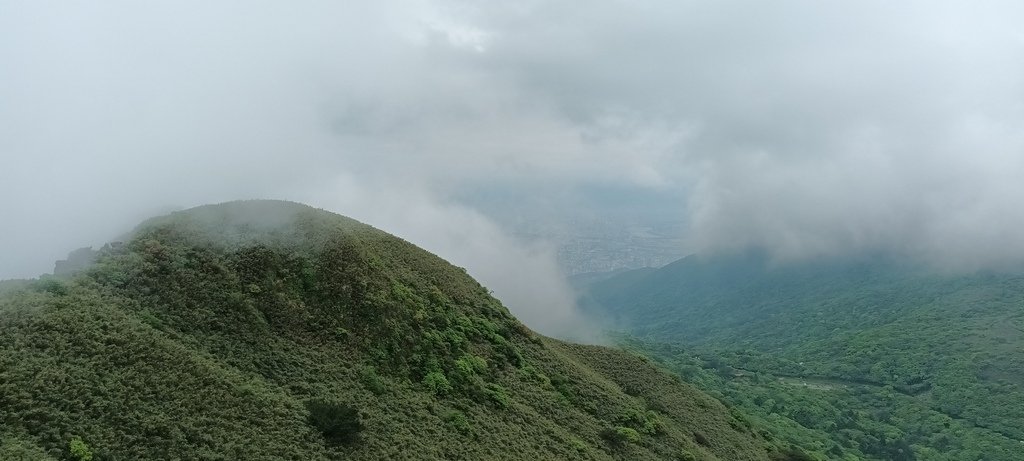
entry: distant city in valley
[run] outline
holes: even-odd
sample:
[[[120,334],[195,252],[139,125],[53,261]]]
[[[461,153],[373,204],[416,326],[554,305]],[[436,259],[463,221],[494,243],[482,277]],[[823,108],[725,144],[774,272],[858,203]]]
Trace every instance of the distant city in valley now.
[[[546,236],[558,243],[557,256],[560,267],[569,275],[593,272],[601,272],[648,267],[659,267],[685,256],[681,235],[685,224],[681,221],[657,220],[624,224],[613,219],[593,219],[591,220],[574,220],[562,234]]]
[[[633,189],[610,189],[592,188],[581,196],[565,196],[547,189],[533,197],[497,184],[468,189],[459,197],[459,201],[479,211],[521,240],[527,242],[541,242],[555,247],[558,265],[568,275],[663,266],[688,254],[683,237],[687,230],[685,202],[677,191],[648,191]]]

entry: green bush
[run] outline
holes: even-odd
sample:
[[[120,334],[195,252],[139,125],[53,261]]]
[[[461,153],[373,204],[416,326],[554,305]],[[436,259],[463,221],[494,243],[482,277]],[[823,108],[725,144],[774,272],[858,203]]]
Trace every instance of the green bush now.
[[[439,371],[434,371],[427,374],[423,379],[423,384],[436,395],[444,395],[449,393],[453,389],[450,383],[443,373]]]
[[[68,287],[62,282],[54,278],[43,278],[34,283],[35,290],[52,294],[52,295],[63,296],[68,294]]]
[[[606,429],[599,435],[614,446],[622,446],[629,443],[638,444],[641,442],[641,437],[640,433],[633,429],[628,427],[618,426],[619,427],[609,428]]]
[[[485,394],[491,402],[495,403],[499,408],[507,408],[511,404],[506,390],[502,386],[495,384],[488,384],[485,389]]]
[[[682,449],[676,456],[676,461],[697,461],[698,458],[693,453],[686,449]]]
[[[484,358],[470,354],[466,354],[460,358],[455,362],[456,368],[459,372],[465,375],[472,375],[484,373],[487,369],[487,363]]]
[[[452,410],[445,413],[442,417],[442,419],[447,426],[463,434],[467,435],[472,433],[472,426],[465,414],[456,410]]]
[[[643,411],[635,409],[631,409],[616,419],[617,423],[623,426],[630,427],[643,434],[650,435],[661,434],[664,430],[664,425],[660,420],[655,411]]]
[[[69,451],[72,458],[78,461],[93,461],[93,453],[86,443],[81,438],[76,436],[69,443]]]
[[[799,449],[800,448],[791,447],[780,452],[773,454],[772,461],[816,461],[816,458]]]
[[[387,387],[377,372],[376,368],[372,366],[364,366],[359,369],[359,377],[362,384],[375,395],[381,395],[387,391]]]

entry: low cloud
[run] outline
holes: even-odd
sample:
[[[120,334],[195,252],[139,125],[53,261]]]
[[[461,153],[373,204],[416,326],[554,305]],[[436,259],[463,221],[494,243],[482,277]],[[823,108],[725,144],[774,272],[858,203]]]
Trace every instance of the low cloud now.
[[[1024,259],[1024,208],[1019,207],[1024,159],[1024,36],[1018,31],[1024,12],[1016,2],[831,2],[787,0],[773,3],[673,1],[546,1],[469,3],[453,0],[386,2],[309,2],[285,7],[267,2],[106,2],[101,6],[9,1],[0,8],[0,58],[6,65],[0,93],[0,278],[33,276],[52,269],[52,262],[82,244],[101,244],[148,216],[181,207],[244,198],[280,198],[310,202],[382,227],[466,266],[525,317],[545,305],[568,305],[551,319],[573,311],[563,286],[544,286],[539,279],[557,278],[549,244],[516,238],[492,220],[486,203],[463,201],[460,194],[489,184],[522,184],[521,192],[649,189],[679,195],[689,251],[709,252],[761,246],[780,259],[885,251],[942,264],[984,268]]]
[[[332,184],[315,186],[292,194],[306,203],[331,210],[349,210],[349,216],[404,238],[467,270],[493,292],[520,320],[544,334],[590,342],[601,342],[599,328],[581,314],[575,303],[575,294],[565,281],[565,275],[555,260],[555,248],[542,241],[529,241],[514,237],[478,211],[432,197],[427,189],[414,190],[395,184],[370,186],[353,177],[338,178]]]
[[[551,335],[586,335],[590,328],[578,313],[548,244],[515,238],[481,214],[450,199],[460,183],[498,175],[528,175],[552,167],[568,172],[572,164],[557,156],[586,154],[571,125],[542,110],[518,108],[515,94],[494,90],[502,84],[464,61],[485,52],[489,35],[465,21],[454,5],[430,2],[317,2],[285,8],[266,3],[159,2],[147,5],[114,1],[101,7],[72,5],[50,8],[27,2],[6,4],[0,18],[0,56],[9,71],[0,92],[0,197],[4,224],[0,242],[0,278],[30,277],[52,270],[53,262],[74,248],[108,242],[149,216],[195,205],[247,198],[280,198],[301,201],[360,219],[412,241],[468,269],[531,326]]]

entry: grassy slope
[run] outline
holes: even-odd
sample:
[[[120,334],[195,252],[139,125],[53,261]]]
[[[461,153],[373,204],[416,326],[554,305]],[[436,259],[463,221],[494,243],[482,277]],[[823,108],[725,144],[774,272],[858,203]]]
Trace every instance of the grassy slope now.
[[[735,412],[628,353],[600,347],[572,345],[540,337],[524,327],[464,271],[408,243],[353,220],[285,202],[237,202],[178,213],[143,224],[123,247],[105,250],[96,266],[71,279],[42,279],[0,298],[0,454],[5,459],[73,459],[69,445],[79,437],[99,459],[694,459],[721,460],[766,459],[772,447]],[[308,403],[316,400],[358,409],[362,430],[346,429],[355,439],[332,439],[311,423]]]
[[[870,384],[846,400],[870,413],[869,402],[883,401],[886,393],[892,395],[891,411],[880,411],[877,417],[862,418],[864,425],[882,424],[899,430],[888,437],[910,442],[920,454],[931,459],[957,459],[981,452],[990,459],[1020,459],[1024,452],[1024,385],[1024,277],[1014,274],[935,275],[883,263],[826,263],[770,268],[760,258],[748,256],[705,261],[689,257],[655,272],[637,275],[623,274],[593,286],[588,293],[591,308],[606,308],[648,339],[686,344],[691,353],[701,355],[705,366],[730,374],[730,368],[782,375],[822,377]],[[817,393],[820,402],[846,398]],[[815,392],[811,389],[790,389],[787,394]],[[840,428],[826,432],[838,436]]]

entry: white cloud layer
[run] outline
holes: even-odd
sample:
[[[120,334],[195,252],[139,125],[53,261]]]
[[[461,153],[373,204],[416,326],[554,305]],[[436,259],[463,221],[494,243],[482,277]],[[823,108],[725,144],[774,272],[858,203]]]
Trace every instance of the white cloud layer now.
[[[0,277],[32,276],[49,269],[52,261],[81,243],[98,243],[153,213],[176,207],[241,198],[266,197],[305,200],[377,224],[466,266],[500,294],[535,296],[512,307],[522,313],[546,301],[572,309],[563,286],[552,291],[513,275],[556,273],[551,253],[540,244],[517,241],[483,215],[451,200],[462,184],[604,184],[685,190],[692,251],[763,247],[780,258],[886,251],[943,264],[982,267],[1024,259],[1024,180],[1024,8],[1016,2],[754,1],[468,1],[160,2],[111,1],[93,4],[0,1],[0,217]]]

